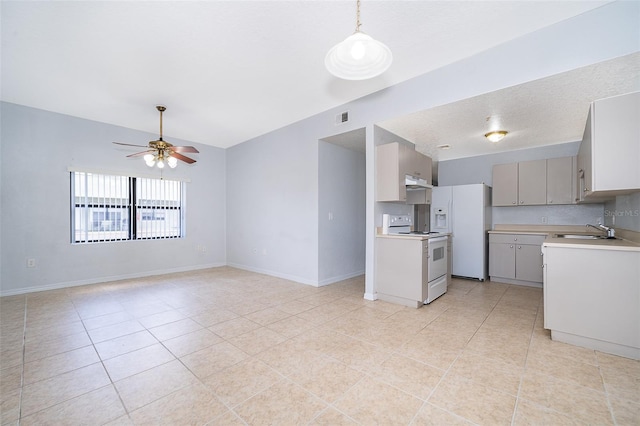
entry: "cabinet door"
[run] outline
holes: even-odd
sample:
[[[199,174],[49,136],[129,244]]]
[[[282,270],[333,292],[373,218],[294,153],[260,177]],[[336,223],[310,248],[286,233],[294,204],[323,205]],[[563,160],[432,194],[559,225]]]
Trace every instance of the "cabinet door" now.
[[[574,183],[573,157],[565,157],[561,158],[547,159],[547,204],[573,204],[575,201],[573,181]]]
[[[538,282],[543,282],[543,272],[542,263],[541,246],[537,245],[516,245],[515,267],[516,277],[519,280]]]
[[[409,153],[408,158],[408,163],[405,169],[406,174],[426,180],[430,185],[432,181],[432,171],[431,173],[432,166],[432,162],[431,158],[424,155],[419,152],[414,150],[408,149]]]
[[[634,190],[640,189],[640,169],[638,165],[640,161],[640,91],[629,94],[598,100],[593,103],[592,112],[593,127],[592,142],[592,156],[593,162],[592,179],[593,191]]]
[[[432,192],[432,188],[425,188],[421,189],[412,189],[406,190],[406,204],[413,204],[411,205],[420,204],[431,204]]]
[[[492,198],[492,206],[513,206],[517,205],[518,195],[518,163],[510,163],[508,164],[493,165],[493,175],[492,179],[493,183]]]
[[[546,160],[536,160],[518,163],[518,205],[545,205],[547,202],[546,192],[547,188],[546,183]]]
[[[401,168],[402,161],[406,161],[408,153],[408,148],[398,143],[391,143],[376,147],[376,201],[406,201],[406,188],[404,178],[404,172]]]
[[[579,179],[578,198],[582,201],[592,190],[592,109],[590,109],[588,115],[583,137],[578,154],[578,171],[577,175]]]
[[[489,274],[490,276],[514,279],[516,278],[516,272],[515,245],[513,244],[491,243],[489,250]]]

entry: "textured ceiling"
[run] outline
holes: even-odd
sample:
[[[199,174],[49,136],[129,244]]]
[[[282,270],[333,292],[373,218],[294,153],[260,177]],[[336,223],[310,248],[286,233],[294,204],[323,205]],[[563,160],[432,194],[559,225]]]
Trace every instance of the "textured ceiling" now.
[[[580,140],[583,134],[590,102],[599,99],[640,90],[640,53],[623,57],[475,97],[382,122],[377,125],[415,143],[417,150],[430,156],[435,160],[445,160]],[[510,133],[499,143],[489,143],[483,135],[492,130],[505,130]],[[438,149],[437,145],[449,145],[450,149]]]
[[[14,103],[154,133],[158,131],[156,104],[168,105],[164,125],[165,136],[223,147],[228,147],[456,61],[528,33],[608,3],[600,1],[362,1],[362,30],[387,44],[394,54],[394,63],[386,74],[368,81],[355,82],[338,80],[327,73],[322,62],[328,49],[354,31],[356,1],[240,1],[116,1],[1,1],[2,61],[2,100]],[[486,22],[501,22],[494,27]],[[420,140],[430,140],[420,133]],[[444,117],[453,114],[443,110]]]

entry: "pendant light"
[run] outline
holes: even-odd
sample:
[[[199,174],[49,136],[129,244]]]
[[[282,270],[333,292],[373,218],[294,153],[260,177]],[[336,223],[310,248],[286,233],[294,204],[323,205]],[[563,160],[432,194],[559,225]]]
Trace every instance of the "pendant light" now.
[[[348,80],[363,80],[375,77],[386,71],[390,66],[392,62],[392,54],[389,48],[384,44],[374,39],[368,35],[360,31],[360,0],[357,0],[356,28],[354,33],[330,49],[325,58],[325,65],[328,71],[337,77]]]

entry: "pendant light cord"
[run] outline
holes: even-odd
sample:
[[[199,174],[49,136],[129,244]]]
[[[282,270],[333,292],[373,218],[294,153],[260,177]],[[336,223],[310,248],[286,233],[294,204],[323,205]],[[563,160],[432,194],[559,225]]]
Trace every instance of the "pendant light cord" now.
[[[357,0],[357,5],[356,18],[357,16],[355,32],[360,32],[360,28],[361,24],[360,19],[360,0]]]

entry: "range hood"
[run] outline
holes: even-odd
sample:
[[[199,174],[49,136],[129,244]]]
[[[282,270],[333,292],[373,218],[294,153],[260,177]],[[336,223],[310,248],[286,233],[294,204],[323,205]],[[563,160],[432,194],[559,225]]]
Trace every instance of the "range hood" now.
[[[416,177],[408,175],[406,175],[405,182],[407,189],[422,189],[433,188],[432,184],[428,184],[426,180]]]

